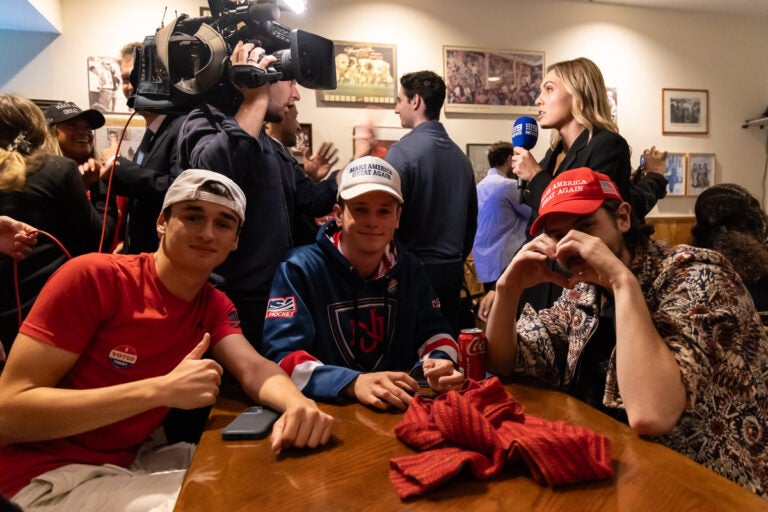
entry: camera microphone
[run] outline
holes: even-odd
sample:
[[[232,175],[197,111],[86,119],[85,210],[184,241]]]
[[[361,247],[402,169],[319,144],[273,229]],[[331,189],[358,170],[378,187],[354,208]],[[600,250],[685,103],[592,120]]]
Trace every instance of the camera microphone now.
[[[538,138],[538,124],[534,118],[527,116],[521,116],[513,124],[511,140],[513,146],[522,148],[529,150],[536,146]],[[518,189],[521,190],[525,188],[525,184],[519,176],[517,178]]]

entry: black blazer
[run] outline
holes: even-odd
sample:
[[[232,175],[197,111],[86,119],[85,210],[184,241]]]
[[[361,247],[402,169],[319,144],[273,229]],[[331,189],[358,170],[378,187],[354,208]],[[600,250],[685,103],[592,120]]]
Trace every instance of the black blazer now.
[[[124,253],[137,254],[141,252],[152,252],[157,249],[159,241],[156,229],[156,221],[160,211],[165,194],[173,181],[181,172],[178,163],[178,140],[179,132],[185,116],[168,116],[163,121],[151,140],[149,149],[144,157],[141,165],[122,157],[118,157],[119,165],[115,166],[113,182],[113,189],[119,195],[128,197]]]
[[[538,215],[538,209],[541,197],[546,188],[556,175],[567,170],[583,167],[587,167],[593,170],[607,175],[615,182],[623,198],[631,198],[630,185],[630,178],[631,168],[629,147],[625,139],[619,134],[606,130],[595,130],[589,140],[589,131],[585,129],[574,142],[559,167],[555,169],[556,157],[562,150],[562,142],[553,150],[549,149],[540,164],[542,169],[527,185],[522,198],[523,202],[532,208],[532,214],[528,226],[528,230]]]
[[[641,221],[655,205],[658,200],[666,195],[667,180],[663,175],[656,173],[649,173],[641,178],[635,184],[630,183],[631,168],[629,147],[625,139],[619,134],[605,130],[596,130],[589,141],[589,130],[584,130],[576,140],[559,167],[554,169],[557,154],[562,151],[562,143],[558,145],[554,151],[549,149],[541,163],[542,170],[527,184],[522,201],[533,209],[528,229],[538,215],[538,206],[543,192],[556,175],[567,170],[583,167],[587,167],[607,175],[616,183],[623,198],[630,203],[633,211]]]

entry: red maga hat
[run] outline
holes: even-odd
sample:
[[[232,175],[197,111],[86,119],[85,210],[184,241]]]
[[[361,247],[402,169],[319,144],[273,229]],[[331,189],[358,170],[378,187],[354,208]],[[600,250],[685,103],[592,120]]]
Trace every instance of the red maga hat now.
[[[584,215],[593,213],[601,206],[606,199],[614,199],[623,201],[616,185],[607,175],[583,167],[566,171],[557,176],[547,187],[542,195],[539,207],[539,215],[531,227],[530,234],[534,235],[541,229],[544,218],[548,215],[554,213],[565,213],[577,215]]]

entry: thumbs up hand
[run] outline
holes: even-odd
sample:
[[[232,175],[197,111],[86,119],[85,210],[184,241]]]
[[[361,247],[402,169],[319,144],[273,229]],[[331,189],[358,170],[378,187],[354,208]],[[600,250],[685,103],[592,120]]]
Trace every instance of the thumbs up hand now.
[[[210,346],[210,334],[206,333],[201,340],[173,370],[162,378],[160,392],[166,394],[168,399],[164,400],[166,406],[184,409],[193,409],[214,404],[218,395],[221,382],[222,368],[217,362],[211,359],[201,359]]]

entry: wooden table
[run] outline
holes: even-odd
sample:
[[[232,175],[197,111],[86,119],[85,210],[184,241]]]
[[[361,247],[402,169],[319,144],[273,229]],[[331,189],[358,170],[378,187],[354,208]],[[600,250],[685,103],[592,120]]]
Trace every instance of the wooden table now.
[[[332,446],[317,450],[290,450],[277,457],[271,452],[268,439],[257,441],[221,441],[221,429],[247,406],[242,400],[221,398],[214,408],[183,485],[175,510],[208,512],[265,510],[326,511],[461,510],[471,512],[498,510],[503,511],[665,511],[768,510],[768,502],[683,456],[658,444],[643,440],[625,425],[564,394],[516,384],[507,387],[529,412],[551,420],[562,420],[603,433],[611,439],[615,475],[614,479],[556,489],[540,486],[518,469],[508,468],[498,477],[489,481],[479,481],[470,474],[463,474],[419,499],[401,503],[388,478],[388,461],[394,457],[415,453],[395,437],[393,430],[402,414],[374,411],[358,404],[343,406],[320,405],[337,419]]]

